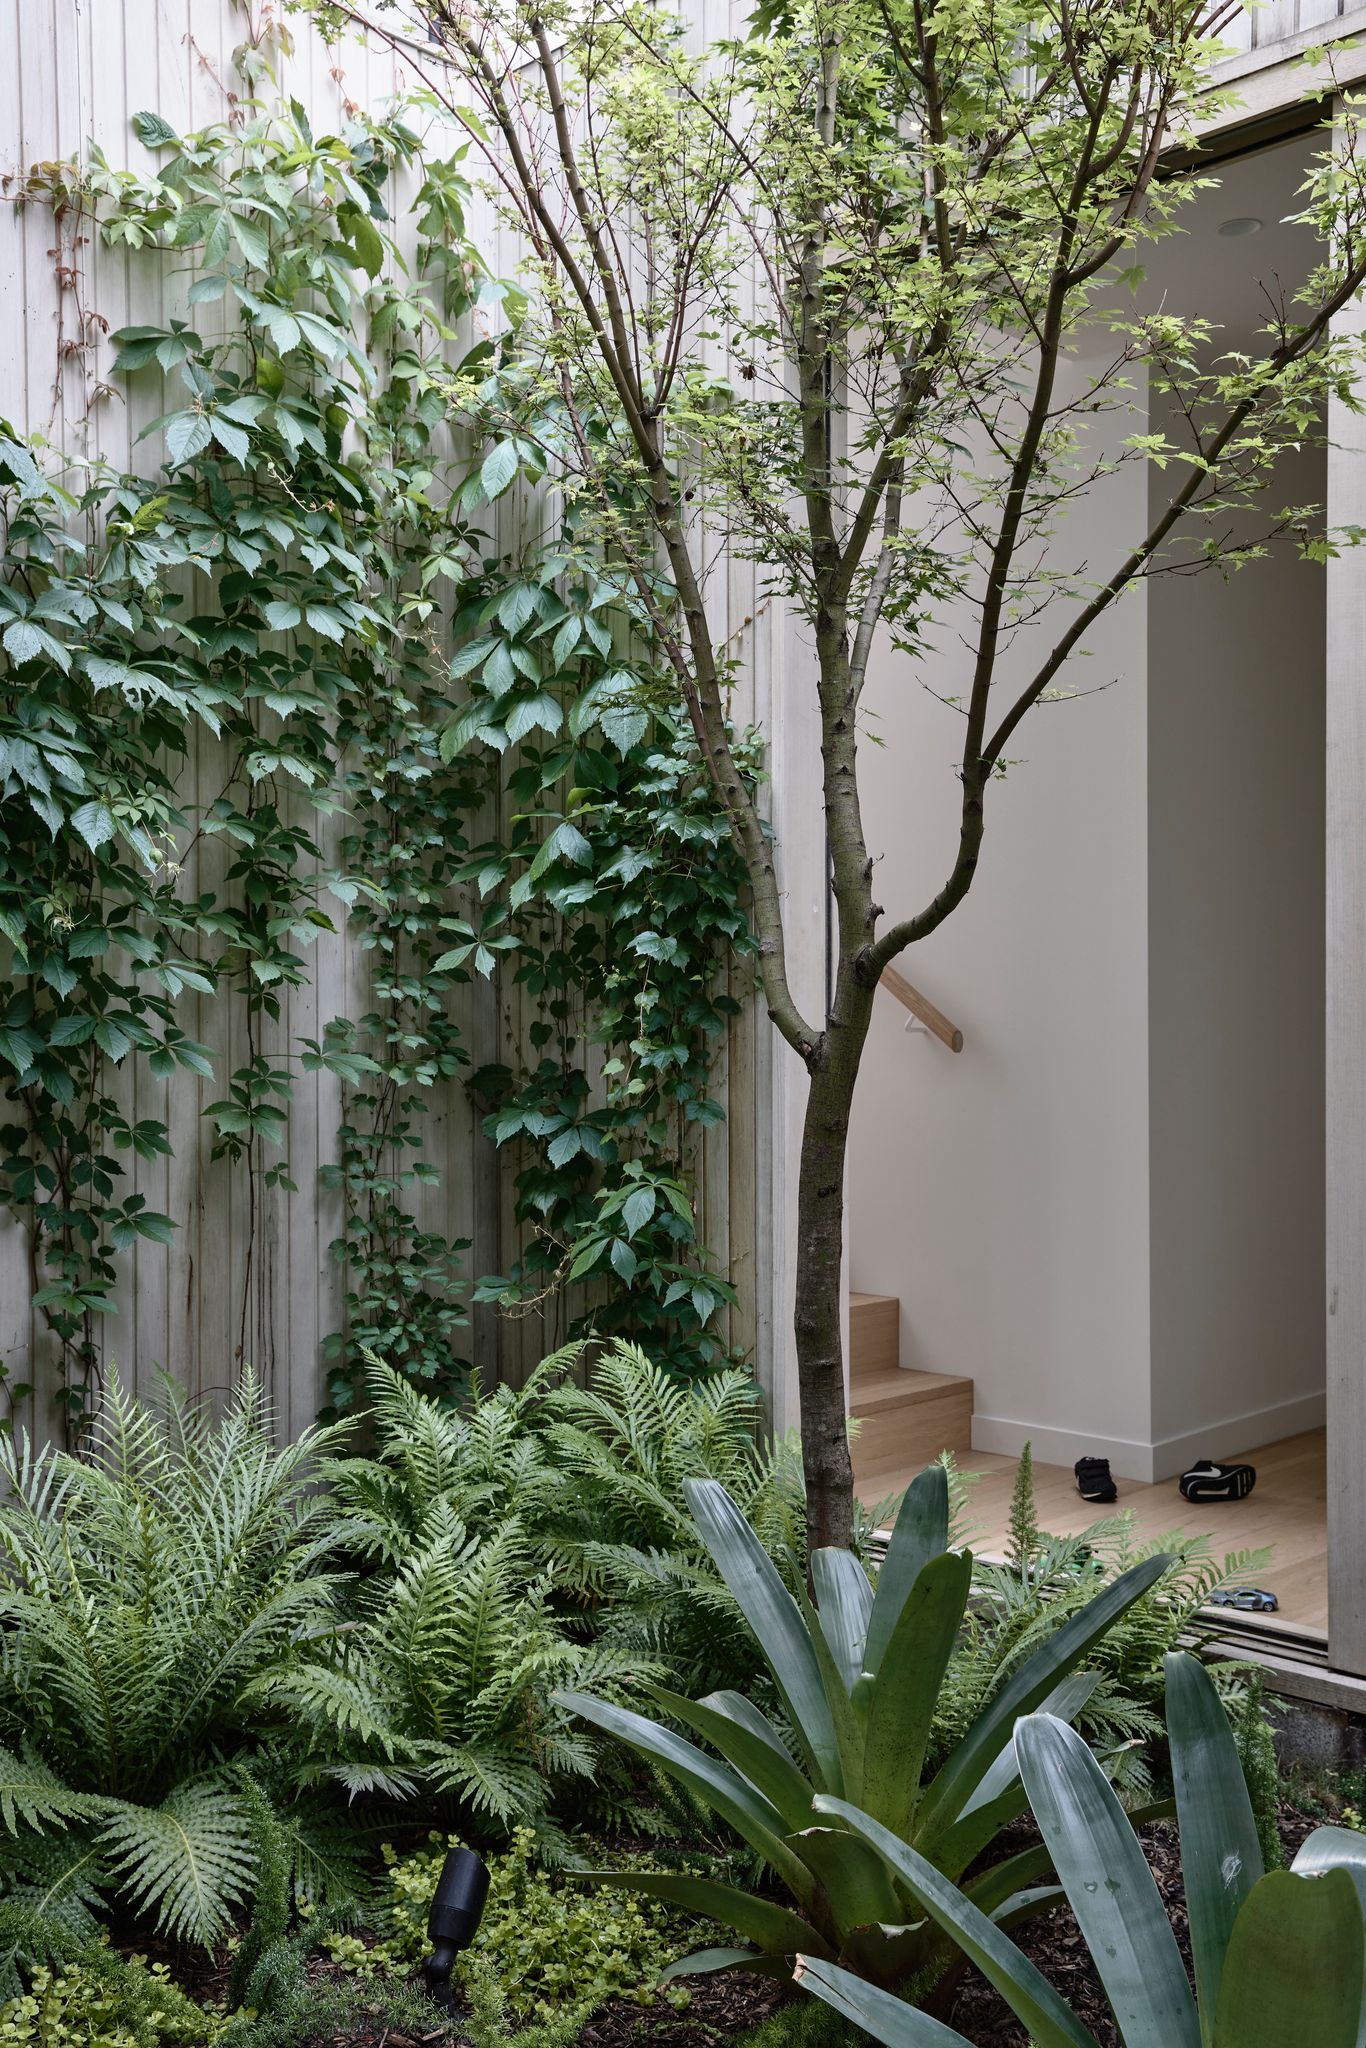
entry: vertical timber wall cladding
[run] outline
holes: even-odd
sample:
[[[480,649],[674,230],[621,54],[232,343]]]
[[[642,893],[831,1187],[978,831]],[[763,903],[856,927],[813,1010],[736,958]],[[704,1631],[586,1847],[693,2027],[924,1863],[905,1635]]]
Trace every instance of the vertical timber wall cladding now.
[[[321,1398],[321,1340],[340,1326],[344,1275],[327,1250],[342,1225],[340,1194],[320,1187],[318,1170],[336,1157],[343,1091],[334,1074],[295,1071],[287,1155],[297,1194],[266,1188],[243,1167],[208,1160],[213,1131],[199,1114],[246,1055],[246,1015],[235,1001],[185,996],[181,1025],[215,1049],[215,1078],[130,1076],[128,1113],[168,1122],[173,1156],[137,1169],[136,1186],[178,1226],[170,1247],[144,1243],[124,1255],[117,1313],[101,1330],[103,1354],[135,1388],[163,1368],[198,1395],[228,1387],[244,1356],[264,1375],[284,1432],[295,1434],[313,1418]],[[0,169],[7,197],[32,163],[76,157],[94,142],[114,166],[152,167],[129,125],[135,111],[154,109],[180,132],[224,120],[240,87],[232,53],[279,12],[261,0],[0,0]],[[0,416],[75,456],[100,451],[115,464],[155,473],[157,437],[138,443],[139,431],[166,408],[154,377],[90,399],[113,357],[104,331],[169,319],[186,284],[166,263],[98,245],[60,248],[49,210],[6,205],[0,215]],[[783,1165],[803,1079],[752,1000],[733,1024],[718,1090],[729,1120],[702,1133],[695,1162],[700,1232],[740,1291],[729,1339],[751,1357],[783,1424],[787,1310],[786,1220],[793,1184]],[[441,1172],[424,1221],[447,1236],[469,1238],[468,1275],[505,1270],[514,1255],[510,1152],[496,1156],[459,1082],[431,1101],[424,1154]],[[727,572],[731,643],[745,657],[735,716],[768,732],[777,829],[798,812],[812,738],[779,702],[805,659],[789,619],[757,594],[754,569],[738,563]],[[348,102],[378,111],[413,83],[394,54],[351,39],[330,48],[292,16],[293,50],[274,59],[281,97],[298,96],[317,129],[341,124]],[[40,1431],[52,1426],[53,1345],[30,1301],[32,1285],[24,1231],[0,1217],[0,1358],[13,1378],[35,1382],[30,1415]],[[306,985],[285,995],[279,1025],[263,1025],[262,1050],[286,1054],[337,1016],[360,1016],[368,1007],[366,958],[341,932],[318,938]],[[482,1373],[518,1380],[563,1331],[551,1316],[508,1319],[477,1309],[467,1347]],[[477,983],[458,993],[466,1045],[476,1066],[519,1033],[518,990]],[[795,833],[803,870],[788,879],[799,927],[797,970],[819,977],[825,908],[819,848]],[[516,267],[508,236],[490,221],[476,237],[499,275]],[[211,883],[224,854],[210,844],[188,857],[185,888]],[[212,749],[204,746],[188,770],[190,804],[214,789]],[[86,316],[99,316],[92,351],[65,354]]]

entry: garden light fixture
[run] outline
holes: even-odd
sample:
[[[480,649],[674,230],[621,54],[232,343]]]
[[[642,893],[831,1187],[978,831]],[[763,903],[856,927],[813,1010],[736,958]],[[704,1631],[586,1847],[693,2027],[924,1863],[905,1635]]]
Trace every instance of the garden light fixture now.
[[[422,1969],[427,1993],[442,2010],[454,2011],[451,1975],[456,1955],[470,1946],[479,1927],[489,1887],[489,1871],[480,1857],[469,1848],[457,1846],[448,1851],[434,1892],[428,1920],[428,1936],[434,1946]]]

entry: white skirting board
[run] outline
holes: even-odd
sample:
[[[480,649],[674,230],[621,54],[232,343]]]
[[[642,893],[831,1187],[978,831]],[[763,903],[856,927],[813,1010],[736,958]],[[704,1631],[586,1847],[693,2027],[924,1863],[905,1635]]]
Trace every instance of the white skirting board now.
[[[1152,1484],[1173,1478],[1200,1456],[1223,1458],[1326,1426],[1326,1394],[1321,1390],[1267,1407],[1230,1416],[1152,1443],[1058,1429],[976,1412],[972,1419],[973,1450],[1017,1457],[1027,1441],[1037,1462],[1070,1467],[1084,1454],[1108,1458],[1116,1477]]]

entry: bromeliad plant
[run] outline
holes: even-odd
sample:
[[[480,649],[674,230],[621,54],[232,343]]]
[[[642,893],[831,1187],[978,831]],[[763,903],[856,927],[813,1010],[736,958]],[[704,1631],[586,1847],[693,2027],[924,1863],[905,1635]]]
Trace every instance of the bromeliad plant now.
[[[1266,1872],[1249,1795],[1227,1719],[1209,1673],[1188,1653],[1167,1658],[1167,1708],[1195,1982],[1194,1996],[1169,1921],[1135,1833],[1099,1763],[1072,1728],[1042,1712],[1019,1722],[1014,1747],[1030,1805],[1110,2001],[1125,2048],[1357,2048],[1362,2032],[1366,1841],[1349,1830],[1323,1826],[1306,1840],[1289,1871]],[[816,1805],[882,1858],[885,1871],[985,1975],[1029,2030],[1035,2048],[1098,2048],[1095,2038],[1002,1930],[922,1855],[848,1802],[821,1800]],[[822,1959],[801,1959],[798,1974],[807,1987],[890,2048],[950,2048],[965,2037]]]
[[[876,1585],[851,1551],[818,1548],[809,1560],[815,1603],[792,1593],[723,1486],[696,1480],[685,1487],[690,1509],[710,1555],[756,1638],[789,1724],[786,1730],[737,1691],[722,1690],[696,1702],[656,1689],[658,1707],[710,1746],[705,1750],[664,1724],[581,1692],[562,1695],[563,1702],[658,1765],[736,1829],[792,1897],[790,1906],[727,1884],[667,1873],[604,1872],[601,1881],[643,1891],[723,1922],[754,1946],[707,1949],[677,1967],[692,1972],[734,1967],[785,1970],[796,1950],[842,1965],[881,1986],[930,1985],[952,1957],[951,1941],[881,1854],[838,1809],[816,1810],[825,1799],[848,1802],[848,1812],[875,1816],[889,1839],[914,1842],[918,1860],[954,1884],[974,1865],[965,1893],[992,1925],[1008,1924],[1059,1896],[1032,1888],[1048,1866],[1048,1852],[1031,1849],[982,1865],[999,1833],[1024,1807],[1025,1797],[1010,1744],[1016,1720],[1044,1705],[1068,1720],[1083,1708],[1095,1678],[1079,1668],[1094,1644],[1165,1572],[1167,1557],[1147,1558],[1105,1588],[1024,1661],[1006,1672],[970,1726],[932,1773],[925,1770],[941,1690],[973,1584],[971,1552],[949,1549],[948,1475],[934,1465],[908,1488]]]

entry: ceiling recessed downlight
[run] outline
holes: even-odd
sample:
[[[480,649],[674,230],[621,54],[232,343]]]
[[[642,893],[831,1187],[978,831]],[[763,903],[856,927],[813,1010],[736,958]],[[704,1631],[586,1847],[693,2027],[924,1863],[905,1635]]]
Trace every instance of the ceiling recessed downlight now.
[[[1239,238],[1255,234],[1261,230],[1264,224],[1260,218],[1249,216],[1231,218],[1219,224],[1218,232],[1222,237]]]

